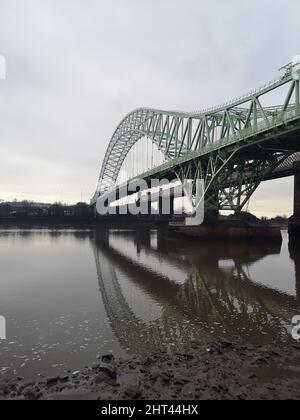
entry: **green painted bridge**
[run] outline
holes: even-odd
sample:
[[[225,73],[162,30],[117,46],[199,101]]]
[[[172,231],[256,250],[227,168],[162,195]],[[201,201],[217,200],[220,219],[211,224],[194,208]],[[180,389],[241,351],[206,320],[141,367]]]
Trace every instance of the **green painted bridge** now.
[[[219,106],[194,113],[170,112],[147,108],[140,108],[127,115],[121,122],[114,133],[107,150],[102,167],[97,190],[91,202],[95,204],[98,198],[115,191],[120,183],[120,175],[126,162],[128,171],[128,156],[138,143],[147,139],[161,154],[163,161],[158,164],[152,161],[146,165],[146,169],[134,174],[129,169],[125,182],[129,182],[134,179],[141,178],[149,182],[153,179],[167,179],[171,180],[200,179],[204,180],[205,190],[205,208],[210,209],[241,211],[249,200],[262,181],[293,174],[293,162],[300,160],[300,64],[295,62],[286,66],[281,77],[250,93]],[[140,151],[140,161],[147,152],[145,145]]]

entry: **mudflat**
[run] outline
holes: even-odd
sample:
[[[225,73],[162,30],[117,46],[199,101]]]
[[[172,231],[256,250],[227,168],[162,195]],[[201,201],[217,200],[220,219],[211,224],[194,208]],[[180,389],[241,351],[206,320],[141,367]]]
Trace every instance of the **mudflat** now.
[[[41,382],[33,383],[27,383],[21,378],[2,380],[0,384],[0,399],[5,400],[137,400],[149,399],[162,400],[271,400],[300,399],[300,345],[290,343],[286,345],[250,346],[237,344],[221,339],[204,348],[197,342],[192,343],[191,350],[184,354],[170,354],[162,352],[150,355],[143,359],[136,357],[125,360],[120,359],[116,360],[113,355],[101,356],[93,366],[87,367],[81,371],[71,372],[65,376],[44,378]]]

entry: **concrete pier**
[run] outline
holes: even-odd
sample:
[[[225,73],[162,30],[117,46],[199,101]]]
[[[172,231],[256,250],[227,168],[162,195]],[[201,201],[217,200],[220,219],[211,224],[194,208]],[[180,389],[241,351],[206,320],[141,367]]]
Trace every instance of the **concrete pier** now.
[[[212,227],[198,226],[200,227],[181,227],[175,228],[170,230],[170,233],[180,236],[183,238],[206,239],[238,239],[267,240],[282,241],[282,237],[281,233],[280,228],[270,227],[228,227],[224,226]]]
[[[175,236],[184,238],[205,239],[230,239],[234,240],[239,239],[253,240],[282,241],[281,229],[276,227],[269,226],[249,213],[243,213],[238,216],[234,216],[226,219],[218,218],[213,218],[202,225],[193,227],[185,226],[170,226],[169,230],[169,234]]]

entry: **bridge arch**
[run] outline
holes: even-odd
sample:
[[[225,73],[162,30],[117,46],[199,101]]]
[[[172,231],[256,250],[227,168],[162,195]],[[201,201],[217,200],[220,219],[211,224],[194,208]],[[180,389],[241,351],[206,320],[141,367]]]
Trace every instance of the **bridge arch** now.
[[[152,141],[164,155],[166,163],[138,176],[149,179],[158,178],[163,175],[170,179],[205,179],[206,208],[241,211],[261,182],[269,177],[281,165],[296,152],[300,152],[298,138],[300,126],[300,81],[294,77],[293,65],[283,76],[248,94],[220,106],[195,113],[170,112],[147,108],[140,108],[128,114],[118,126],[110,142],[104,159],[96,192],[92,200],[93,205],[99,197],[113,189],[116,185],[121,168],[129,152],[140,139],[145,137]],[[277,90],[284,93],[279,106],[263,106],[270,94]]]
[[[181,141],[173,142],[163,141],[162,137],[169,138],[173,129],[172,137],[175,137],[176,125],[175,118],[180,119],[180,113],[162,111],[149,108],[140,108],[129,113],[120,123],[114,133],[107,149],[102,166],[97,189],[98,194],[100,195],[108,191],[116,183],[122,166],[129,152],[138,141],[144,137],[150,140],[162,153],[166,160],[170,160],[174,158],[176,154],[174,152],[175,148],[181,145]]]

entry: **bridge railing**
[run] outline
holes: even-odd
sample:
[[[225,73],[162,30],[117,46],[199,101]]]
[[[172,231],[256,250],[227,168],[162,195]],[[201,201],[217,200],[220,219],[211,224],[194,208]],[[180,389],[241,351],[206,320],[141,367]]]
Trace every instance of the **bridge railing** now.
[[[276,87],[282,83],[287,82],[291,79],[291,75],[285,75],[271,81],[260,87],[238,97],[219,105],[212,107],[210,107],[200,111],[195,111],[194,114],[202,114],[211,113],[237,105],[241,104],[241,103],[249,101],[254,96],[261,96],[265,91],[269,91],[272,86]]]
[[[288,111],[283,114],[268,118],[268,122],[264,120],[259,122],[258,123],[256,128],[252,127],[247,128],[236,133],[217,142],[208,145],[204,147],[201,151],[203,155],[208,153],[221,146],[226,146],[247,138],[253,135],[262,133],[262,132],[280,125],[295,119],[299,114],[296,107],[292,110]]]

